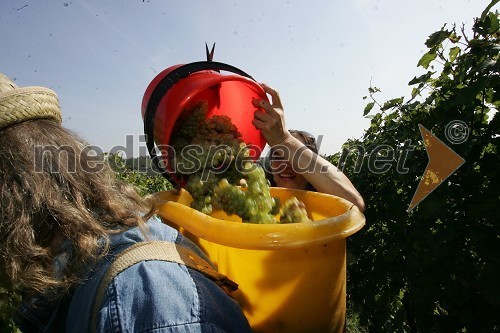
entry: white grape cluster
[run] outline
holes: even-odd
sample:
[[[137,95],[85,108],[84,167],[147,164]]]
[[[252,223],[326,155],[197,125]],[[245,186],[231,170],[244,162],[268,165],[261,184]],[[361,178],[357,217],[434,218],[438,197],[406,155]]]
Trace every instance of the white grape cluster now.
[[[301,222],[309,220],[306,209],[304,203],[300,201],[295,197],[290,197],[284,204],[281,210],[282,211],[280,221],[282,223],[294,223]]]
[[[304,205],[295,198],[291,198],[285,202],[281,211],[279,200],[271,196],[269,185],[263,169],[249,158],[249,150],[241,138],[241,135],[228,116],[215,116],[207,118],[207,103],[203,100],[182,113],[188,115],[172,133],[172,145],[175,151],[175,162],[177,177],[187,179],[185,187],[193,198],[191,207],[205,214],[210,214],[215,210],[224,210],[228,215],[235,214],[241,217],[244,222],[268,224],[273,223],[285,223],[309,221]],[[277,214],[283,216],[279,220]]]

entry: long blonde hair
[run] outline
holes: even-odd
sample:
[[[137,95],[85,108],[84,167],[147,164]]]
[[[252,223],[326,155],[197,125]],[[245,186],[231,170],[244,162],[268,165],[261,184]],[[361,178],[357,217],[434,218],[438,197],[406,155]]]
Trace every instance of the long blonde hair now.
[[[79,274],[84,267],[105,254],[109,245],[109,234],[121,231],[126,228],[143,224],[143,214],[149,210],[148,203],[139,196],[132,187],[116,180],[107,163],[95,164],[95,156],[85,153],[85,143],[76,136],[52,120],[30,120],[0,130],[0,264],[4,269],[10,283],[18,285],[29,292],[58,295],[61,289],[67,289],[79,279]],[[72,246],[72,256],[65,270],[60,274],[56,274],[54,267],[54,259],[61,240],[69,240]]]

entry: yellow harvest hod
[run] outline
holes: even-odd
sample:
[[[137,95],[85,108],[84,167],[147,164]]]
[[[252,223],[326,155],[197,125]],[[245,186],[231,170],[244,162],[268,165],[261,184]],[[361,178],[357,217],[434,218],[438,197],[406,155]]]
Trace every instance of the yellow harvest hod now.
[[[346,292],[346,238],[361,229],[366,221],[363,215],[352,203],[338,197],[315,192],[276,188],[271,188],[271,196],[280,198],[281,202],[294,195],[305,204],[313,222],[289,224],[257,224],[241,223],[241,219],[234,215],[228,216],[223,212],[215,212],[208,216],[189,207],[192,198],[184,189],[179,192],[167,191],[155,194],[159,204],[159,214],[165,223],[175,227],[203,249],[221,273],[226,275],[240,286],[232,295],[240,304],[254,332],[343,332],[345,324]]]

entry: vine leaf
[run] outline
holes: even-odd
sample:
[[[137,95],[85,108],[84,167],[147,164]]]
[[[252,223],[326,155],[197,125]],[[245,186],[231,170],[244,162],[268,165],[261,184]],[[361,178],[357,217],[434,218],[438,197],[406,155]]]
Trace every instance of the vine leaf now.
[[[418,62],[416,67],[421,66],[425,69],[427,69],[430,63],[436,58],[436,55],[437,54],[428,52],[427,54],[426,52]]]
[[[366,116],[372,109],[374,105],[374,102],[369,102],[371,103],[368,103],[364,109],[363,116]]]
[[[458,47],[452,47],[449,51],[449,61],[452,62],[455,60],[460,51],[460,48]]]
[[[450,36],[451,32],[446,30],[440,30],[430,35],[425,43],[425,45],[429,48],[433,48],[439,45],[446,39]]]
[[[422,75],[418,77],[414,77],[408,84],[409,85],[413,85],[419,83],[427,82],[431,77],[433,73],[434,72],[428,71],[427,73]]]

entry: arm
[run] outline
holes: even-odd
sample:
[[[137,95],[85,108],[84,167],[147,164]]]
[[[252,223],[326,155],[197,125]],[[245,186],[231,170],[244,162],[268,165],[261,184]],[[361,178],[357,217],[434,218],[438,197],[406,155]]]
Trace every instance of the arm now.
[[[288,131],[285,126],[283,107],[277,91],[263,84],[262,86],[266,92],[272,97],[272,104],[264,100],[254,100],[253,105],[266,111],[256,110],[253,124],[260,129],[264,137],[269,145],[283,151],[284,157],[292,166],[296,172],[302,174],[313,187],[320,192],[335,195],[346,199],[354,204],[363,212],[365,208],[365,205],[362,197],[345,174],[332,164],[317,154],[310,150],[300,141],[292,136]]]
[[[365,205],[362,197],[344,173],[331,163],[309,149],[301,142],[289,133],[284,140],[278,146],[283,149],[284,156],[292,165],[297,172],[302,174],[311,185],[318,191],[324,193],[339,196],[355,204],[363,213]]]

